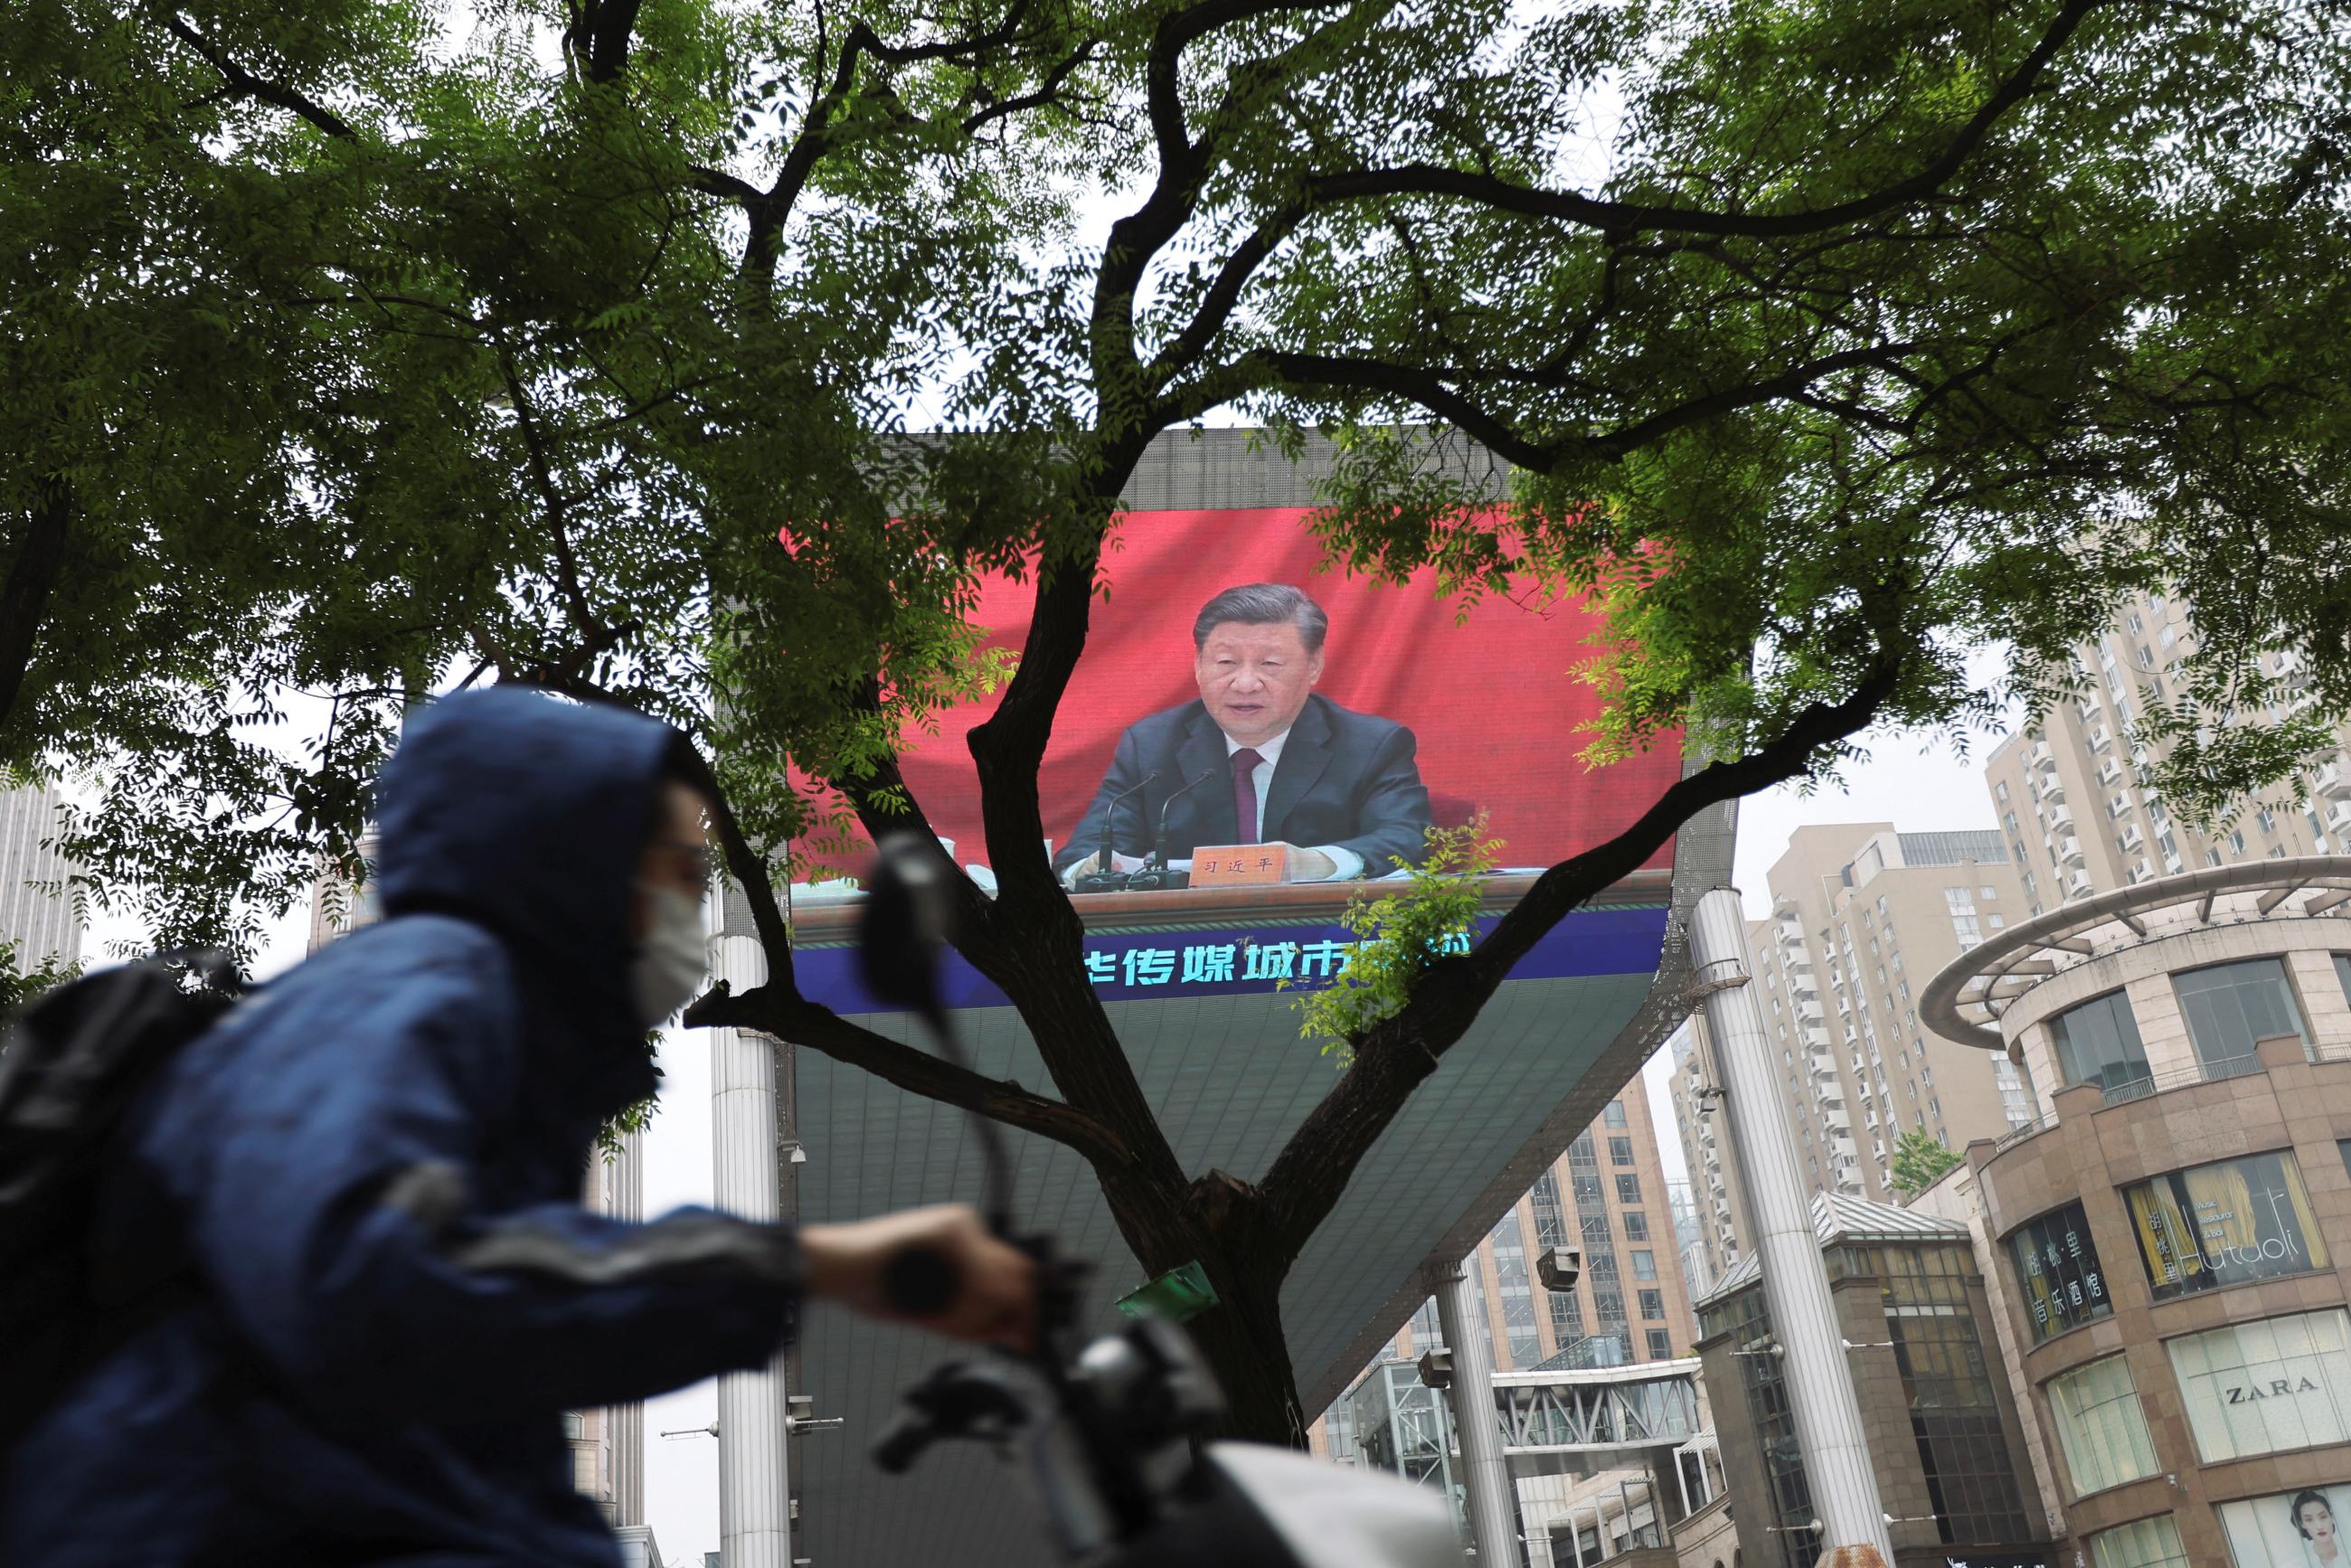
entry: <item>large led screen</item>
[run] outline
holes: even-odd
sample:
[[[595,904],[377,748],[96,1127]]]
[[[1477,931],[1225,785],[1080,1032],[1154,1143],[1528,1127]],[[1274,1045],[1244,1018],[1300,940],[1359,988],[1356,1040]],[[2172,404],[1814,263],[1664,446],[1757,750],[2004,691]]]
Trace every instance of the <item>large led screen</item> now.
[[[1483,814],[1502,870],[1541,868],[1604,841],[1630,823],[1679,775],[1676,744],[1595,771],[1579,760],[1601,694],[1578,674],[1599,652],[1600,618],[1579,602],[1489,597],[1470,609],[1438,596],[1427,572],[1399,587],[1325,570],[1302,508],[1131,513],[1117,526],[1081,657],[1059,708],[1040,779],[1044,834],[1062,881],[1077,893],[1376,879],[1421,856],[1427,827],[1459,827]],[[991,875],[967,736],[993,708],[993,699],[944,716],[935,734],[910,735],[904,773],[937,833],[985,884]],[[1019,651],[1028,633],[1034,583],[995,579],[983,584],[973,616],[995,647]],[[1647,863],[1671,865],[1669,843]]]

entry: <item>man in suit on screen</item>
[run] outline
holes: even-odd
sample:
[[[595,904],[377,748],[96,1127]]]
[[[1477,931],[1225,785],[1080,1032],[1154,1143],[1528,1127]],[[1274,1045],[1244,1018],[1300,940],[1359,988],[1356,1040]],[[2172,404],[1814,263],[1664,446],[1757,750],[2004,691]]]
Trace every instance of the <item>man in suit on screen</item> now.
[[[1097,852],[1109,848],[1111,870],[1135,871],[1157,847],[1178,867],[1186,866],[1195,846],[1278,842],[1288,847],[1290,881],[1381,876],[1422,855],[1431,814],[1411,731],[1392,721],[1346,709],[1313,692],[1322,674],[1328,618],[1319,605],[1295,586],[1260,583],[1228,588],[1205,604],[1193,625],[1198,699],[1145,717],[1124,731],[1098,793],[1055,863],[1067,882],[1095,867]]]

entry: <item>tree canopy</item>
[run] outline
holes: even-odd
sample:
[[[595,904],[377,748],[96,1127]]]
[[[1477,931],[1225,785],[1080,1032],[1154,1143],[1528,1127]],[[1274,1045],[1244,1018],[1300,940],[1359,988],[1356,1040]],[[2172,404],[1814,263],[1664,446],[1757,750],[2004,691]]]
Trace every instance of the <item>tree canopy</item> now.
[[[1372,1143],[1533,940],[1713,801],[1830,772],[1879,726],[1979,726],[2008,697],[2056,701],[2117,594],[2162,582],[2206,629],[2184,691],[2143,694],[2140,727],[2176,810],[2291,779],[2320,721],[2351,711],[2351,531],[2344,528],[2346,39],[2331,7],[2283,0],[2213,8],[2162,0],[1639,0],[1531,8],[1499,0],[856,0],[818,8],[688,0],[507,0],[472,11],[346,1],[266,8],[40,0],[5,36],[5,478],[0,478],[0,758],[104,780],[72,843],[99,895],[133,900],[165,939],[251,936],[251,910],[299,896],[319,855],[348,862],[400,711],[450,681],[525,680],[671,718],[701,741],[728,804],[719,824],[774,977],[691,1015],[771,1031],[1079,1149],[1146,1268],[1201,1260],[1228,1307],[1195,1324],[1260,1434],[1299,1429],[1275,1305],[1281,1278]],[[1264,1173],[1187,1173],[1173,1156],[1078,966],[1080,920],[1042,860],[1036,776],[1134,465],[1156,434],[1211,416],[1334,432],[1348,455],[1316,527],[1343,569],[1398,580],[1429,563],[1467,609],[1496,592],[1592,595],[1614,638],[1583,671],[1608,698],[1594,758],[1688,732],[1706,761],[1625,832],[1551,870],[1473,952],[1426,965],[1403,1004],[1365,1013],[1330,1094]],[[1047,1056],[1051,1093],[978,1079],[840,1020],[797,992],[773,856],[830,828],[921,822],[893,760],[906,727],[989,690],[998,706],[973,736],[998,897],[957,879],[965,955],[1012,998]],[[974,582],[990,570],[1034,583],[1037,608],[1017,662],[975,659]],[[1499,506],[1447,478],[1442,432],[1473,436],[1520,471]],[[315,756],[280,756],[266,724],[298,691],[331,713]],[[2306,656],[2292,708],[2261,658],[2287,646]],[[1967,662],[1987,645],[2006,652],[1990,685]]]
[[[1915,1197],[1931,1187],[1945,1173],[1965,1162],[1963,1157],[1921,1128],[1904,1134],[1897,1141],[1891,1166],[1894,1188],[1904,1197]]]

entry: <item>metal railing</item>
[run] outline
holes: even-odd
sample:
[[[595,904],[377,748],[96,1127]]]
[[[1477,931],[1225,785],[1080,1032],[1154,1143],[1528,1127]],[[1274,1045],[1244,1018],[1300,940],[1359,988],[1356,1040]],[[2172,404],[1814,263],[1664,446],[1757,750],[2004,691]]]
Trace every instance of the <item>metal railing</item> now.
[[[2249,1052],[2238,1056],[2171,1067],[2104,1087],[2101,1104],[2110,1106],[2130,1103],[2174,1089],[2257,1074],[2264,1070],[2257,1054]]]

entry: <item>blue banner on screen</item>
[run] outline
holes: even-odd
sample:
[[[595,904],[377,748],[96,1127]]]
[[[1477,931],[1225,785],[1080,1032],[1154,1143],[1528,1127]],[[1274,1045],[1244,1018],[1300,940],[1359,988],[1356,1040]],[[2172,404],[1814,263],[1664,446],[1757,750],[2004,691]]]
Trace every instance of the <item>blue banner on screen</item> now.
[[[1083,958],[1096,992],[1108,1002],[1277,991],[1287,981],[1297,989],[1311,989],[1337,977],[1354,939],[1343,926],[1318,925],[1217,931],[1184,931],[1087,936]],[[1655,972],[1668,912],[1655,907],[1593,910],[1572,914],[1541,938],[1511,972],[1511,980]],[[796,977],[801,994],[840,1014],[901,1010],[880,1003],[863,988],[854,946],[844,945],[795,948]],[[1007,997],[956,954],[948,953],[942,976],[944,998],[950,1008],[1008,1007]],[[1479,938],[1495,925],[1498,916],[1480,920]]]

